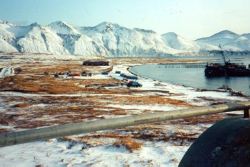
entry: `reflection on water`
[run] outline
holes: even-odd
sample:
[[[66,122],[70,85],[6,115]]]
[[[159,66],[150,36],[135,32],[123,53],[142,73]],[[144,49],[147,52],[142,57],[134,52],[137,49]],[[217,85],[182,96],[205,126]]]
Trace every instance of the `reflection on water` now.
[[[249,87],[250,83],[250,77],[206,77],[204,74],[204,68],[167,68],[166,69],[164,65],[158,65],[154,64],[156,65],[144,65],[132,67],[130,70],[135,73],[141,76],[164,82],[169,82],[175,84],[188,86],[196,88],[212,89],[216,89],[225,85],[237,91],[242,91],[246,94],[250,95],[250,91]]]

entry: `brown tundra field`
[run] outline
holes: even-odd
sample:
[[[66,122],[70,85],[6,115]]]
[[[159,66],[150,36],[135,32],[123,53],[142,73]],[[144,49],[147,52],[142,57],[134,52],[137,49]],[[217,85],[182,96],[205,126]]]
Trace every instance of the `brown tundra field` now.
[[[127,69],[131,66],[144,64],[165,63],[186,63],[201,62],[205,60],[190,60],[159,58],[127,58],[107,59],[109,66],[82,66],[83,61],[87,58],[71,56],[35,54],[0,54],[0,133],[4,133],[65,124],[142,114],[147,113],[153,113],[188,108],[243,101],[247,101],[248,97],[231,96],[227,91],[215,91],[211,90],[199,91],[193,88],[175,85],[145,78],[138,76],[138,81],[143,86],[137,88],[125,86],[128,81],[120,77],[117,71],[128,75],[132,75]],[[40,166],[177,166],[186,151],[199,135],[216,122],[226,117],[239,116],[242,112],[235,112],[218,114],[174,120],[121,128],[59,138],[0,148],[0,163],[4,166]],[[84,72],[92,75],[82,76]],[[109,74],[103,75],[103,71]]]

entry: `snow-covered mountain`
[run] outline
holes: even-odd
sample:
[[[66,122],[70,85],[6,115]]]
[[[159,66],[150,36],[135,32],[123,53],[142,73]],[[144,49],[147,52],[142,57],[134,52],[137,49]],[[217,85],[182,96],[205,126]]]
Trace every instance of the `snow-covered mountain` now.
[[[249,49],[250,34],[237,35],[237,34],[227,31],[216,34],[208,38],[203,38],[196,41],[189,40],[174,33],[169,33],[161,35],[151,30],[138,29],[138,28],[131,29],[115,24],[107,22],[100,23],[99,25],[92,27],[84,27],[72,25],[68,23],[60,21],[54,22],[46,26],[36,23],[26,26],[18,26],[4,21],[0,21],[0,52],[24,52],[39,53],[58,54],[62,55],[66,54],[86,56],[163,56],[176,54],[216,50],[218,49],[218,42],[223,46],[227,44],[232,50],[243,50],[243,48]],[[238,42],[235,41],[236,38]]]
[[[205,44],[201,43],[186,39],[186,38],[180,36],[173,32],[168,33],[162,35],[162,36],[166,44],[175,49],[178,50],[186,52],[198,52],[202,50],[217,50],[218,48],[218,46],[214,46],[207,44]]]
[[[224,30],[209,37],[201,38],[196,40],[196,41],[201,43],[208,44],[216,46],[221,45],[223,49],[227,50],[238,51],[250,51],[250,34],[244,34],[240,35],[230,31],[226,30]]]

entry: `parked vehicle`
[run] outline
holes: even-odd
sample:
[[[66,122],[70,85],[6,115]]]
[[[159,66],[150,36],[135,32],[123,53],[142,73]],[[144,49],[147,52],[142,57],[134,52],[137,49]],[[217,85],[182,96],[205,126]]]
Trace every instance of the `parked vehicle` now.
[[[109,73],[105,71],[100,74],[104,75],[108,75]]]
[[[120,76],[124,78],[133,80],[137,80],[139,78],[136,76],[128,75],[124,74],[120,74]]]
[[[142,87],[142,84],[139,83],[135,81],[131,81],[127,83],[127,87]]]

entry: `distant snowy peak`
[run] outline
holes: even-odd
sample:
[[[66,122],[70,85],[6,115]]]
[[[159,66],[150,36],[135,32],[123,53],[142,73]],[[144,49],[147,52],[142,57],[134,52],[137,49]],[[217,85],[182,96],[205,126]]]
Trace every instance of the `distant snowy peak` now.
[[[217,39],[229,39],[227,40],[238,38],[240,35],[237,34],[228,30],[224,30],[222,31],[217,33],[209,37],[206,37],[195,40],[198,41],[203,41],[201,42],[205,41],[209,41]]]
[[[135,28],[132,30],[135,30],[142,33],[147,34],[156,34],[156,32],[152,30],[141,29],[139,28]]]
[[[48,27],[51,28],[52,31],[54,31],[59,34],[81,34],[74,28],[75,27],[65,22],[61,21],[59,21],[51,23]]]
[[[100,32],[99,33],[111,32],[116,28],[121,27],[117,24],[115,24],[108,22],[103,22],[93,27],[77,27],[76,29],[83,34],[88,34]]]
[[[224,30],[222,31],[211,36],[211,37],[224,38],[235,38],[239,37],[239,35],[231,31],[227,30]]]
[[[168,32],[170,33],[163,34],[162,37],[166,43],[168,45],[172,48],[176,49],[177,50],[192,52],[199,52],[201,50],[214,50],[218,48],[207,44],[202,44],[198,42],[193,41],[185,38],[173,32]]]
[[[95,29],[101,32],[106,31],[112,31],[115,26],[119,26],[114,24],[113,24],[109,22],[103,22],[94,27]]]
[[[221,45],[224,50],[241,51],[245,51],[245,50],[249,51],[250,49],[250,34],[246,34],[240,35],[230,31],[226,30],[225,30],[208,37],[202,38],[195,40],[202,43],[203,43],[212,45],[217,46]]]
[[[166,44],[170,46],[172,48],[179,50],[184,50],[191,45],[194,45],[190,43],[192,43],[192,42],[179,36],[176,33],[172,32],[168,32],[170,33],[163,34],[162,37]]]
[[[162,35],[163,36],[173,38],[178,38],[179,34],[178,36],[177,34],[173,32],[169,32]]]
[[[29,25],[31,27],[41,27],[41,25],[39,23],[35,22]]]
[[[165,44],[160,35],[152,31],[148,31],[141,29],[131,29],[121,26],[117,24],[106,22],[104,22],[94,27],[79,27],[79,31],[83,34],[89,37],[99,45],[103,46],[110,55],[117,56],[132,56],[130,55],[136,56],[145,55],[143,56],[166,55],[175,53],[179,52],[172,48],[171,48]]]
[[[178,49],[175,45],[174,47],[175,43],[180,43],[180,38],[182,38],[182,37],[173,32],[169,32],[169,33],[162,34],[162,38],[163,38],[166,44],[176,49]]]

